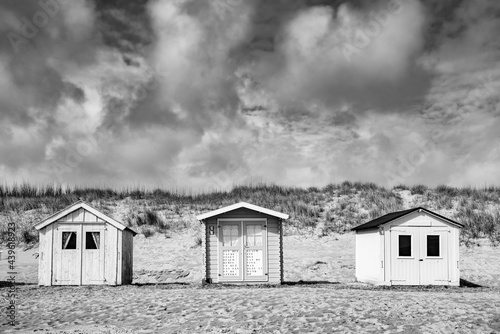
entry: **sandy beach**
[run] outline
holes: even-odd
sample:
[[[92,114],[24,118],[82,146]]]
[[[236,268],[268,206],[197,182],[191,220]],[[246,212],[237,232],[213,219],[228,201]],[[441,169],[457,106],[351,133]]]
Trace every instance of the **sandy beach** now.
[[[308,236],[284,236],[285,285],[279,286],[224,286],[202,285],[203,269],[200,248],[195,246],[196,232],[157,236],[147,238],[139,234],[134,241],[134,284],[130,286],[112,287],[37,287],[37,271],[36,248],[18,253],[18,283],[28,283],[18,286],[17,307],[17,326],[6,326],[6,317],[2,315],[2,332],[52,333],[316,333],[320,332],[429,333],[495,333],[500,331],[500,250],[482,242],[471,248],[461,247],[461,273],[464,284],[482,286],[451,288],[435,287],[383,288],[355,282],[354,253],[354,236],[350,234],[319,238]],[[6,272],[6,259],[0,263],[1,273]],[[7,288],[3,286],[0,290],[4,302]]]
[[[311,286],[303,285],[272,287],[210,287],[166,285],[107,287],[65,287],[39,288],[32,286],[21,287],[19,291],[18,325],[5,331],[25,330],[47,333],[272,333],[314,333],[329,332],[358,333],[363,332],[386,333],[493,333],[500,331],[500,291],[496,289],[453,288],[413,289],[379,289],[361,285],[327,284]]]

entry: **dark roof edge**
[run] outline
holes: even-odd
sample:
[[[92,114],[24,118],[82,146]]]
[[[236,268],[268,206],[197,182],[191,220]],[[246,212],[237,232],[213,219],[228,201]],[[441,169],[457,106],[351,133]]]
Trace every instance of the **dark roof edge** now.
[[[372,229],[376,229],[380,226],[400,218],[412,213],[418,210],[418,211],[422,210],[426,212],[450,223],[464,228],[464,225],[444,216],[422,207],[416,207],[416,208],[389,213],[352,228],[351,227],[351,231],[366,230]],[[387,215],[394,214],[398,213],[402,213],[394,217],[385,221],[382,221],[378,224],[371,226],[369,224],[376,220],[377,220]],[[363,227],[367,225],[370,226]]]

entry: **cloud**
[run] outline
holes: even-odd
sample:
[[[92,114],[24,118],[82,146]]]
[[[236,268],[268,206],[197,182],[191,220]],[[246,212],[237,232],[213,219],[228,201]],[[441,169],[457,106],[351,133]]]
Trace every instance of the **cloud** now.
[[[263,181],[305,186],[352,180],[371,181],[390,186],[395,182],[437,184],[474,184],[500,181],[493,172],[500,159],[497,152],[500,85],[497,3],[484,0],[473,4],[463,1],[343,1],[325,0],[261,1],[219,0],[208,2],[189,0],[93,1],[69,2],[54,8],[46,25],[35,26],[44,10],[37,2],[5,0],[0,3],[0,67],[0,171],[2,179],[116,185],[139,183],[149,186],[226,187],[242,182]],[[23,29],[33,24],[37,31],[28,37]],[[16,33],[21,39],[8,39],[9,33]],[[45,0],[44,4],[54,4],[56,0]]]
[[[269,62],[268,55],[264,55],[264,64],[259,63],[249,71],[257,74],[257,81],[264,83],[266,90],[275,92],[280,104],[296,104],[300,101],[318,100],[335,107],[343,103],[355,103],[359,110],[378,108],[391,110],[423,94],[428,87],[429,75],[413,61],[423,46],[423,29],[425,21],[423,6],[417,1],[382,1],[372,5],[365,5],[357,9],[346,2],[337,7],[323,6],[307,7],[300,10],[283,25],[273,57],[277,59]],[[283,65],[272,66],[279,62]]]

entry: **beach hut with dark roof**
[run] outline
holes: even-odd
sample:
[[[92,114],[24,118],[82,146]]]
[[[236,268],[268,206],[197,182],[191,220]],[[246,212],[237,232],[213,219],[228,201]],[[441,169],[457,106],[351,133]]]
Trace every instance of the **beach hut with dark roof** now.
[[[390,213],[353,228],[356,233],[356,277],[358,281],[372,283],[379,285],[441,285],[458,286],[460,281],[459,268],[459,237],[460,229],[464,226],[457,222],[421,207]]]
[[[278,284],[283,281],[283,257],[282,222],[290,217],[286,214],[244,202],[235,204],[196,216],[203,225],[202,247],[204,252],[203,256],[205,267],[205,281],[209,283],[271,283]]]
[[[49,286],[54,285],[114,285],[131,284],[133,275],[133,238],[137,233],[114,219],[93,208],[81,200],[47,218],[34,227],[40,232],[39,245],[39,285]]]

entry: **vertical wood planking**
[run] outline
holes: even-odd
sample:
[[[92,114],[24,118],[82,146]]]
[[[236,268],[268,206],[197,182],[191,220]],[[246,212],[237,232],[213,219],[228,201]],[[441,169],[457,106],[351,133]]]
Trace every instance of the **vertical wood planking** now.
[[[59,252],[59,250],[57,246],[57,242],[58,238],[56,234],[57,234],[57,230],[59,223],[54,223],[56,224],[52,224],[53,231],[52,232],[52,239],[53,237],[52,246],[52,251],[51,249],[52,257],[52,272],[51,283],[52,285],[56,284],[55,280],[54,279],[58,274],[59,270],[60,272],[59,264],[56,259],[58,258],[58,256],[57,252]]]
[[[129,254],[130,258],[129,263],[129,283],[131,284],[133,280],[133,248],[134,236],[132,232],[129,232],[129,249],[130,247]]]
[[[82,285],[83,271],[83,252],[85,245],[85,241],[83,233],[83,224],[80,224],[79,229],[80,230],[79,235],[80,242],[79,255],[79,263],[78,267],[80,268],[79,273],[79,285]],[[84,210],[80,209],[82,217],[82,221],[84,220],[83,216],[84,214]]]
[[[116,268],[117,278],[117,285],[121,285],[123,276],[122,274],[123,260],[123,245],[124,247],[123,240],[123,231],[117,229],[117,264]]]
[[[96,223],[97,221],[97,216],[88,211],[84,210],[84,221],[87,222]]]
[[[63,222],[72,222],[72,213],[69,214],[59,219],[58,221]]]
[[[127,259],[128,243],[127,245],[128,240],[127,236],[127,232],[126,230],[119,232],[122,236],[122,249],[121,258],[122,266],[118,268],[121,272],[121,278],[122,284],[126,284],[127,276],[127,263],[128,265]]]
[[[133,277],[133,236],[131,232],[127,230],[121,231],[122,237],[123,246],[122,261],[122,284],[131,284]]]
[[[47,227],[49,232],[47,235],[48,238],[46,242],[47,242],[47,248],[46,248],[48,256],[48,269],[46,272],[46,281],[48,286],[52,285],[53,273],[53,254],[54,240],[55,228],[56,224],[53,224]]]
[[[80,208],[81,209],[75,210],[72,214],[72,221],[75,222],[83,222],[84,220],[84,214],[85,210]]]
[[[117,270],[118,260],[117,256],[118,248],[118,229],[108,223],[106,226],[107,230],[105,231],[107,238],[105,248],[105,277],[108,284],[113,285],[117,285]]]
[[[48,227],[46,227],[39,231],[39,254],[38,275],[38,279],[39,285],[47,285],[46,282],[46,270],[50,269],[47,264],[47,256],[46,251],[47,247],[46,246],[47,240]]]

